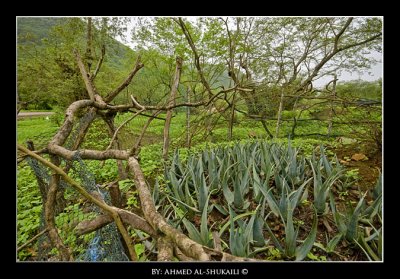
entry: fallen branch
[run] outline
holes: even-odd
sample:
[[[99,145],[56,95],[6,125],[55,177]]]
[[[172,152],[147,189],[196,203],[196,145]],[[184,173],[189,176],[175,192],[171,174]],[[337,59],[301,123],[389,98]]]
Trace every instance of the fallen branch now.
[[[135,185],[137,189],[145,218],[154,229],[161,232],[173,242],[183,253],[187,257],[202,261],[208,261],[212,260],[221,261],[256,261],[253,259],[242,258],[226,253],[217,251],[213,249],[204,246],[192,240],[180,231],[168,224],[162,216],[157,212],[149,189],[145,181],[144,175],[136,158],[130,157],[128,160],[129,169],[133,172],[135,180]]]
[[[137,160],[133,157],[129,157],[128,164],[131,170],[134,174],[135,180],[135,184],[138,191],[142,207],[142,209],[146,219],[154,229],[160,231],[171,238],[185,254],[195,259],[203,261],[209,261],[210,257],[203,251],[203,246],[190,239],[185,235],[181,232],[174,228],[169,225],[164,219],[157,211],[153,202],[151,194],[148,188],[142,171]]]
[[[78,152],[82,159],[102,160],[111,159],[115,159],[126,160],[129,156],[127,151],[121,150],[111,149],[103,151],[83,149],[79,150],[72,151],[65,148],[61,146],[55,145],[49,145],[48,150],[53,154],[59,155],[65,159],[69,160],[73,160]]]
[[[71,178],[60,168],[36,154],[32,152],[23,146],[18,144],[18,150],[19,150],[27,154],[53,170],[63,178],[63,180],[69,184],[82,195],[91,202],[95,204],[112,216],[118,228],[121,233],[126,244],[129,249],[130,256],[133,261],[137,260],[136,252],[134,250],[132,241],[128,233],[125,228],[119,215],[115,208],[108,205],[102,201],[97,199],[91,195],[80,185],[76,181]]]
[[[165,237],[162,237],[157,240],[157,246],[158,250],[157,261],[172,261],[173,259],[174,246],[173,245],[169,239]]]
[[[74,230],[75,232],[78,236],[90,233],[99,229],[107,225],[113,221],[112,217],[108,215],[99,215],[99,216],[92,220],[85,220],[81,222],[76,226]]]
[[[50,179],[49,188],[47,192],[47,198],[44,204],[44,215],[46,223],[48,230],[48,235],[53,247],[57,248],[61,261],[73,261],[72,251],[66,247],[61,238],[57,229],[55,219],[55,208],[57,191],[59,187],[60,177],[57,173],[53,173]],[[57,168],[60,168],[53,163],[60,164],[59,158],[52,154],[51,156],[52,163],[48,162],[48,163]]]
[[[114,208],[120,216],[124,224],[130,226],[134,229],[140,230],[148,234],[153,238],[157,238],[158,236],[155,230],[148,224],[146,220],[139,216],[133,213],[123,209]],[[100,215],[92,220],[86,220],[79,223],[75,228],[75,234],[80,235],[87,234],[97,230],[105,226],[113,221],[112,217],[108,215]]]

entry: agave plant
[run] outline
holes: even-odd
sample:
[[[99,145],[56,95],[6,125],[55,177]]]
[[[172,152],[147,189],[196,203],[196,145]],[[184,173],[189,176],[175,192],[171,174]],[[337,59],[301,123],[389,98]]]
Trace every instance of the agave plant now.
[[[232,220],[230,223],[230,229],[229,246],[232,253],[234,255],[242,257],[248,257],[251,253],[250,247],[253,242],[254,236],[254,230],[256,217],[256,213],[252,215],[248,222],[243,222],[236,221],[238,225],[236,229],[234,225],[235,221],[234,221],[235,213],[230,206],[230,215]]]
[[[284,179],[280,180],[285,185],[281,186],[281,190],[282,189],[280,194],[279,201],[273,194],[271,188],[269,191],[265,191],[265,189],[260,188],[260,190],[264,195],[267,202],[271,210],[277,217],[281,216],[286,223],[289,210],[294,210],[297,206],[300,200],[303,195],[303,191],[306,185],[310,182],[312,178],[310,178],[303,183],[297,190],[291,190]],[[275,174],[276,177],[279,177],[279,174]]]
[[[265,226],[266,226],[271,238],[278,250],[288,258],[294,258],[298,261],[303,260],[311,249],[316,237],[317,227],[317,215],[314,209],[314,218],[312,227],[310,233],[304,241],[302,245],[297,246],[297,238],[299,227],[295,232],[293,221],[293,213],[299,202],[302,196],[305,186],[310,182],[312,178],[310,178],[303,183],[297,190],[293,190],[287,185],[281,187],[282,191],[280,196],[279,203],[271,192],[271,190],[267,192],[263,191],[263,193],[271,211],[273,213],[278,217],[280,217],[285,228],[285,240],[282,245],[270,228],[267,222],[265,222]],[[283,182],[286,181],[282,179]]]
[[[311,167],[314,179],[314,183],[313,187],[314,193],[314,205],[317,211],[317,214],[321,215],[325,213],[327,209],[327,205],[326,203],[332,186],[341,176],[343,172],[339,168],[333,169],[331,165],[327,160],[322,147],[321,148],[321,160],[318,162],[316,162],[314,152],[311,160],[308,160]],[[325,170],[326,177],[323,182],[323,174],[322,169],[326,169]]]
[[[291,185],[295,186],[300,184],[304,180],[305,174],[305,159],[303,156],[299,156],[298,149],[292,147],[289,139],[288,145],[284,153],[283,159],[284,163],[282,166],[281,171],[282,174],[285,179],[290,182]]]
[[[375,216],[380,215],[382,212],[382,175],[380,174],[378,178],[377,182],[371,194],[373,200],[372,204],[367,207],[363,212],[362,215],[366,216],[371,223]]]
[[[330,194],[330,205],[335,222],[338,229],[340,233],[344,236],[346,240],[353,243],[358,239],[359,234],[358,225],[362,211],[364,203],[364,199],[367,193],[367,191],[361,198],[357,204],[355,208],[350,207],[346,215],[342,215],[341,213],[337,212],[335,203],[334,198],[332,194]]]
[[[373,229],[373,233],[368,235],[367,238],[364,233],[360,233],[358,240],[359,241],[355,241],[356,243],[361,249],[365,254],[370,261],[381,261],[382,259],[382,228],[376,229],[370,222],[370,225]],[[379,214],[379,219],[381,225],[382,221]]]
[[[295,230],[293,220],[293,209],[287,207],[287,216],[285,221],[282,215],[280,216],[284,225],[285,229],[285,238],[283,243],[280,242],[272,231],[266,221],[265,224],[273,242],[278,250],[286,257],[290,259],[295,258],[296,261],[300,261],[304,259],[307,255],[311,249],[315,241],[317,230],[317,221],[318,217],[314,209],[314,215],[312,227],[309,234],[299,247],[297,245],[298,239],[297,239],[299,227]]]
[[[211,229],[209,229],[207,224],[208,222],[208,204],[209,196],[206,201],[206,205],[204,206],[202,214],[201,219],[200,231],[189,221],[185,218],[182,219],[183,223],[187,230],[191,239],[203,245],[213,248],[213,242],[211,237],[212,235]]]

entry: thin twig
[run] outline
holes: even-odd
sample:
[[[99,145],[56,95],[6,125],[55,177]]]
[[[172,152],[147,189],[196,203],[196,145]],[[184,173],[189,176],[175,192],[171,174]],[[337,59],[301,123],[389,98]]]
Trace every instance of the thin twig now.
[[[110,142],[110,143],[106,149],[106,150],[110,149],[120,129],[132,120],[142,112],[145,110],[143,109],[137,112],[129,118],[122,123],[115,131],[113,136]]]
[[[46,229],[43,230],[33,237],[28,241],[19,247],[17,248],[17,252],[18,252],[22,249],[29,245],[30,244],[42,235],[48,231],[47,227]]]

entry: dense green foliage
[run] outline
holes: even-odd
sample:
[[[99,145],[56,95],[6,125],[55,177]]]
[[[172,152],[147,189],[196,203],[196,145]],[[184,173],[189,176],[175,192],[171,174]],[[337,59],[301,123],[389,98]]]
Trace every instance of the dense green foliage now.
[[[382,101],[382,79],[371,82],[359,80],[350,81],[346,82],[342,82],[337,85],[337,89],[338,96],[342,97],[353,98],[357,98],[364,99]]]
[[[133,63],[134,55],[132,50],[110,37],[116,32],[112,28],[111,23],[106,21],[94,22],[93,57],[84,57],[86,46],[86,24],[84,20],[79,18],[29,18],[21,17],[17,19],[18,33],[18,57],[17,61],[18,91],[19,101],[35,109],[50,109],[57,105],[65,108],[73,101],[85,98],[86,93],[73,52],[74,48],[78,49],[83,57],[87,61],[91,60],[94,68],[101,54],[102,45],[105,45],[106,53],[102,70],[99,74],[99,81],[96,85],[98,89],[105,92],[114,87],[123,80]]]

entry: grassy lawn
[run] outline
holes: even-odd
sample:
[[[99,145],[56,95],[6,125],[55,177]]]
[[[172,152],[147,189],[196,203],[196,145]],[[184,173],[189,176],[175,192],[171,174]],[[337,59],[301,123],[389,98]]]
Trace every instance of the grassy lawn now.
[[[40,148],[44,146],[55,134],[59,128],[57,124],[50,120],[46,120],[45,117],[36,117],[38,118],[26,119],[18,119],[17,124],[17,142],[21,144],[25,144],[27,140],[33,140],[34,144],[35,144],[35,148]]]

